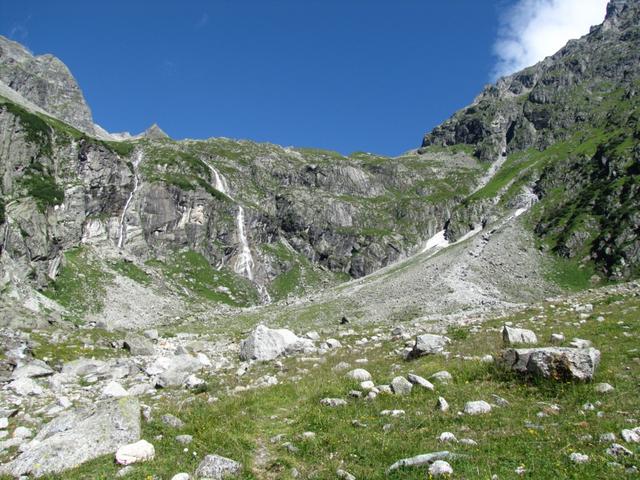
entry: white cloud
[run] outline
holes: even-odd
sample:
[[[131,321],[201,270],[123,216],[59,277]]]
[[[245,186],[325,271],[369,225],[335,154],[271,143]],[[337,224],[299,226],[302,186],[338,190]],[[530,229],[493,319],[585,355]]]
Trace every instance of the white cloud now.
[[[498,59],[493,72],[495,77],[510,74],[531,65],[556,52],[565,45],[568,40],[581,37],[588,32],[591,26],[602,23],[605,15],[608,0],[518,0],[515,4],[507,9],[502,18],[497,40],[494,46],[494,52]]]

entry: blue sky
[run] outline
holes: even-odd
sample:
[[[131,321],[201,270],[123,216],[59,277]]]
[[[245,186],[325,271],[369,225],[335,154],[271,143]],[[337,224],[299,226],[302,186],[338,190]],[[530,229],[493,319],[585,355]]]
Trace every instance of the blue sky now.
[[[67,64],[80,83],[97,123],[110,131],[140,132],[156,121],[173,138],[233,137],[291,145],[333,149],[345,153],[364,151],[393,155],[419,146],[424,133],[470,102],[497,71],[503,73],[542,54],[533,51],[528,57],[517,49],[500,48],[498,41],[509,42],[523,30],[516,20],[529,22],[531,10],[542,11],[540,6],[576,2],[572,0],[225,0],[86,1],[0,0],[0,33],[26,45],[34,54],[53,53]],[[599,18],[603,0],[577,0],[597,4]],[[531,9],[518,14],[513,5]],[[513,50],[516,58],[505,58]],[[543,17],[539,24],[549,25]]]

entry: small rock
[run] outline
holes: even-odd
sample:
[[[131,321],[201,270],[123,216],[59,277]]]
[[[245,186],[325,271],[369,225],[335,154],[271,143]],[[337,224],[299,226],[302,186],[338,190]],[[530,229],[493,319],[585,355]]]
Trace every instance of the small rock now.
[[[342,346],[341,342],[336,339],[330,338],[325,341],[325,345],[330,349],[334,349],[341,348]]]
[[[464,438],[460,440],[460,443],[465,445],[468,446],[476,446],[478,445],[476,441],[472,439],[466,438]]]
[[[24,439],[30,438],[34,435],[33,434],[31,430],[23,426],[20,426],[15,429],[13,433],[13,438]]]
[[[477,415],[486,414],[492,411],[491,405],[484,401],[480,400],[481,401],[475,401],[467,402],[464,408],[464,412],[469,415]]]
[[[44,389],[38,385],[35,381],[28,377],[23,377],[13,381],[9,383],[8,388],[12,390],[17,394],[23,396],[38,396],[44,394]]]
[[[4,429],[8,428],[9,423],[8,418],[4,417],[2,418],[0,418],[0,429]]]
[[[588,462],[590,458],[586,455],[581,453],[576,452],[572,452],[569,458],[572,462],[578,464],[583,464]]]
[[[152,444],[144,440],[141,440],[135,443],[126,445],[119,448],[116,453],[116,462],[122,465],[128,465],[139,462],[142,462],[153,459],[155,455],[155,450]]]
[[[598,440],[602,443],[606,443],[615,442],[616,438],[616,437],[615,433],[611,432],[606,432],[608,433],[601,434]]]
[[[365,390],[370,390],[374,388],[375,386],[374,382],[369,380],[370,381],[364,381],[360,383],[360,387]]]
[[[190,480],[191,476],[187,473],[178,473],[171,478],[171,480]]]
[[[552,333],[550,339],[551,342],[556,344],[560,344],[565,341],[565,336],[562,334],[556,333]]]
[[[632,443],[640,443],[640,428],[636,429],[625,429],[621,431],[621,436],[625,442]]]
[[[398,417],[404,415],[405,415],[405,411],[400,409],[397,409],[393,410],[384,410],[380,412],[380,415],[385,416]]]
[[[161,422],[170,427],[178,429],[183,428],[185,424],[182,420],[175,416],[171,414],[166,414],[161,416]]]
[[[447,412],[449,409],[449,405],[445,398],[443,397],[439,397],[436,406],[437,409],[442,412]]]
[[[492,398],[495,404],[500,407],[505,407],[509,406],[509,402],[505,399],[495,394],[491,394]]]
[[[592,342],[588,340],[577,338],[575,338],[571,341],[570,346],[574,348],[585,349],[592,347]]]
[[[122,468],[116,473],[116,477],[121,478],[125,477],[132,473],[134,471],[134,467],[130,465]]]
[[[336,476],[341,479],[344,480],[356,480],[356,477],[344,470],[340,469],[339,468],[336,472]]]
[[[526,329],[514,328],[505,325],[503,326],[502,335],[503,341],[506,345],[521,344],[533,344],[537,343],[537,338],[534,332]]]
[[[595,385],[594,390],[598,393],[608,393],[613,391],[614,390],[613,386],[607,383],[599,383]]]
[[[233,476],[238,474],[241,472],[242,468],[241,464],[233,460],[216,455],[207,455],[199,465],[196,471],[196,478],[215,480],[221,480],[229,476]]]
[[[633,455],[633,452],[632,452],[620,444],[614,443],[606,450],[606,453],[612,456],[616,457],[625,456],[629,456]]]
[[[191,443],[193,439],[194,438],[190,435],[179,435],[175,437],[175,438],[177,442],[183,445],[187,445]]]
[[[141,336],[129,333],[124,339],[123,348],[130,351],[131,355],[138,356],[149,356],[154,355],[155,351],[154,346],[149,339]]]
[[[445,371],[440,371],[435,373],[430,377],[430,378],[441,383],[446,384],[452,381],[452,376],[449,372]]]
[[[325,406],[334,407],[339,407],[347,405],[347,404],[346,400],[337,398],[325,398],[320,400],[320,403]]]
[[[411,358],[415,358],[426,355],[439,353],[443,352],[445,347],[451,340],[447,337],[439,335],[426,334],[416,336],[413,348],[407,357]]]
[[[437,460],[429,466],[429,474],[434,477],[440,477],[446,475],[453,475],[453,470],[451,466],[448,462],[441,460]]]
[[[393,379],[391,383],[391,387],[393,391],[396,395],[406,395],[410,394],[413,386],[414,385],[404,377],[398,376]]]
[[[371,374],[366,370],[364,369],[359,368],[349,371],[346,375],[346,377],[354,380],[359,382],[366,381],[370,381],[372,378]]]
[[[432,391],[434,390],[434,385],[430,382],[424,378],[418,375],[411,373],[410,372],[407,376],[408,381],[415,385],[417,385],[425,389]]]
[[[106,398],[120,398],[128,396],[129,392],[125,389],[116,381],[112,381],[106,386],[102,392],[102,396]]]
[[[454,434],[450,432],[442,432],[438,438],[439,442],[444,443],[457,443],[458,441]]]

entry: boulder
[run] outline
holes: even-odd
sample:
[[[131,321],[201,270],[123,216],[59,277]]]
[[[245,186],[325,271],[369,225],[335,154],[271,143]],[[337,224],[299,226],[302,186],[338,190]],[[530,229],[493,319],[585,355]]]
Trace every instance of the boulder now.
[[[153,344],[150,339],[145,337],[129,333],[126,336],[124,340],[123,347],[131,353],[131,355],[138,356],[149,356],[155,354],[155,349]]]
[[[242,468],[241,464],[233,460],[217,455],[207,455],[198,466],[195,475],[197,479],[208,480],[220,480],[237,475],[241,472]]]
[[[426,355],[439,353],[443,351],[446,345],[450,342],[449,338],[444,336],[431,334],[423,334],[416,337],[414,346],[409,354],[408,358],[415,358]]]
[[[22,396],[26,396],[30,395],[37,396],[42,395],[45,391],[41,386],[29,377],[21,377],[9,383],[8,388],[14,391],[18,395]]]
[[[36,477],[51,474],[57,474],[100,456],[114,453],[122,445],[137,441],[140,437],[140,404],[134,397],[124,398],[97,403],[87,408],[67,411],[47,424],[26,447],[24,451],[14,460],[0,467],[0,475],[14,476],[29,475]]]
[[[183,354],[170,357],[160,357],[146,370],[148,374],[155,375],[155,386],[163,388],[182,385],[186,382],[190,375],[202,369],[202,363],[195,357],[188,354]]]
[[[513,328],[506,325],[503,327],[502,334],[503,341],[506,345],[523,344],[533,344],[537,343],[537,338],[534,332],[530,330],[518,328]]]
[[[299,337],[289,330],[285,329],[272,329],[262,325],[258,325],[252,333],[246,339],[241,342],[240,349],[240,359],[245,360],[270,361],[280,356],[302,351],[313,348],[313,343],[311,340]]]
[[[505,366],[520,374],[566,381],[572,380],[587,381],[593,378],[600,359],[600,352],[594,348],[580,348],[546,347],[544,348],[516,349],[508,349],[502,353],[502,361]]]

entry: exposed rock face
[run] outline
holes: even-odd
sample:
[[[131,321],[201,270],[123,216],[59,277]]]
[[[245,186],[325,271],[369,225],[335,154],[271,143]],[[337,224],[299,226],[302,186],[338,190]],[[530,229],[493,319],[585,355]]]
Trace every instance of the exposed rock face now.
[[[91,408],[63,413],[44,427],[29,444],[27,449],[14,460],[0,468],[0,473],[13,476],[30,475],[37,477],[53,473],[59,473],[105,454],[113,454],[122,445],[137,441],[140,436],[140,405],[135,398],[124,398],[114,401],[102,402]]]
[[[521,374],[566,381],[574,380],[581,381],[592,380],[599,363],[600,353],[596,348],[574,348],[548,347],[546,348],[516,349],[510,349],[503,352],[502,360],[507,367]]]
[[[63,121],[88,134],[94,134],[94,127],[91,112],[76,81],[66,66],[57,58],[49,54],[34,56],[21,45],[4,37],[0,36],[0,80],[27,99]]]
[[[242,341],[240,348],[240,359],[245,360],[270,361],[280,356],[313,348],[313,341],[299,337],[289,330],[285,329],[271,329],[263,325],[258,325],[248,338]]]

